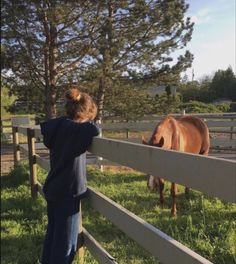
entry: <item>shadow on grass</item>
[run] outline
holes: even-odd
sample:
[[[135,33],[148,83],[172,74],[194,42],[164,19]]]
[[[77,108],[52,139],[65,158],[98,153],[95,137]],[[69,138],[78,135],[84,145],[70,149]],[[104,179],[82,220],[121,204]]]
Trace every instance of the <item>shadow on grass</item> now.
[[[1,177],[1,187],[2,189],[9,188],[13,189],[19,186],[20,185],[27,184],[25,185],[29,184],[29,178],[28,167],[25,165],[21,165],[16,168],[12,170],[9,174],[3,177]]]
[[[41,257],[43,235],[34,234],[31,234],[27,235],[22,235],[15,237],[2,237],[1,240],[1,264],[37,264],[41,263],[39,261]]]
[[[26,165],[21,165],[12,171],[6,176],[1,179],[1,264],[37,264],[40,256],[44,233],[46,228],[45,226],[46,222],[45,215],[46,211],[45,207],[45,203],[40,196],[37,200],[33,200],[30,195],[30,189],[28,173],[28,169]]]
[[[13,198],[1,199],[1,217],[2,221],[6,220],[10,220],[17,219],[17,221],[21,221],[26,219],[29,220],[33,220],[40,219],[45,215],[46,211],[44,204],[44,202],[40,199],[34,200],[30,197],[16,197],[18,198]]]
[[[135,262],[139,263],[156,264],[160,262],[157,259],[153,257],[144,249],[133,240],[121,231],[113,224],[102,216],[97,212],[88,206],[86,201],[83,206],[86,212],[84,215],[83,224],[88,231],[118,262],[122,264],[137,263]],[[92,217],[94,221],[89,221],[90,217]]]

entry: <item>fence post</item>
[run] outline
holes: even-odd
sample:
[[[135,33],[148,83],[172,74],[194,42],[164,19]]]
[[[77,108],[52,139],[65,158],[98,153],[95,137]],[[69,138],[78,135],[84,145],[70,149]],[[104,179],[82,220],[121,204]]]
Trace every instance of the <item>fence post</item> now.
[[[78,243],[78,249],[79,263],[82,264],[84,263],[84,249],[83,245],[84,243],[83,234],[82,217],[82,207],[81,203],[82,203],[80,200],[80,205],[79,222],[79,226]]]
[[[19,164],[20,160],[20,156],[19,141],[18,127],[12,127],[13,143],[14,160],[14,168],[16,168]]]
[[[34,130],[31,128],[27,128],[27,132],[28,150],[28,155],[29,163],[30,175],[29,179],[31,188],[31,197],[35,199],[36,197],[37,199],[37,166],[35,156],[35,145]]]
[[[127,128],[126,131],[126,138],[129,139],[129,128]]]
[[[233,132],[234,128],[233,125],[230,129],[231,133],[230,134],[230,138],[232,141],[233,137]],[[234,120],[232,117],[231,121],[233,122]]]
[[[99,127],[100,133],[99,132],[99,137],[102,137],[103,132],[102,131],[102,123],[100,118],[99,120],[98,118],[97,123]],[[103,165],[99,165],[100,171],[103,172],[104,170],[104,166]],[[98,161],[102,161],[104,159],[102,157],[98,157]]]
[[[1,136],[3,133],[3,122],[4,121],[0,120],[0,128]]]

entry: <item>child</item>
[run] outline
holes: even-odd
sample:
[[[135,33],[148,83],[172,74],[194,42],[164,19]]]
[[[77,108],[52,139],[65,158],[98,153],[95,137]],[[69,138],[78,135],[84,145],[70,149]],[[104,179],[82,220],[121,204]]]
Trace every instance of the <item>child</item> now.
[[[93,137],[98,135],[99,131],[96,125],[91,122],[97,116],[97,108],[93,100],[88,94],[79,92],[76,88],[66,91],[66,107],[67,116],[52,119],[41,124],[41,132],[44,138],[44,143],[50,151],[50,164],[51,168],[45,182],[43,189],[47,203],[47,208],[48,224],[43,249],[42,260],[42,264],[68,264],[72,263],[76,250],[79,225],[79,211],[81,198],[85,196],[86,192],[86,151],[91,143]]]

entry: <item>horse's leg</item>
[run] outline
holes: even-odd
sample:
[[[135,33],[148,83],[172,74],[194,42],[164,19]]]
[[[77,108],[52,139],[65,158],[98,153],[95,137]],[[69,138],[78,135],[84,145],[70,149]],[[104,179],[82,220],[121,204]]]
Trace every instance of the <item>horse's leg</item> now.
[[[171,213],[173,217],[175,217],[177,212],[176,203],[177,188],[177,184],[173,183],[171,185],[171,190],[172,202],[172,206]]]
[[[163,193],[164,187],[164,179],[160,178],[158,178],[159,184],[160,198],[160,204],[163,209],[164,201],[164,197]]]

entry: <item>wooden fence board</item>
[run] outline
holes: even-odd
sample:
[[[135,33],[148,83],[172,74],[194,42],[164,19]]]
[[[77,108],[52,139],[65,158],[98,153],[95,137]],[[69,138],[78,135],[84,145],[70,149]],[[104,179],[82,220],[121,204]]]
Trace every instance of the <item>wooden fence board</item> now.
[[[22,127],[24,126],[18,126],[18,132],[26,136],[27,136],[27,129],[29,126]]]
[[[140,171],[155,175],[158,171],[158,176],[193,188],[207,194],[215,196],[231,202],[236,202],[236,162],[215,158],[205,157],[168,150],[159,149],[154,147],[131,143],[118,140],[114,140],[96,137],[93,141],[90,151],[96,155],[106,158],[122,165],[128,166]],[[174,263],[174,262],[190,264],[195,263],[212,263],[181,244],[161,231],[151,225],[103,195],[89,188],[88,197],[92,206],[109,219],[118,227],[163,263]],[[93,254],[103,263],[116,264],[115,260],[108,254],[86,230],[84,230],[85,243]],[[49,161],[33,153],[32,156],[41,167],[48,171],[50,167]],[[41,182],[36,181],[36,186],[39,193],[43,194]],[[42,138],[39,126],[35,130],[34,136]],[[27,154],[27,148],[23,145],[19,147]],[[43,144],[39,143],[37,148],[44,148]],[[21,130],[24,134],[26,127],[21,127]]]
[[[233,140],[227,139],[222,139],[218,138],[220,139],[214,138],[216,139],[211,139],[210,142],[211,147],[221,146],[224,147],[229,147],[236,148],[236,139],[231,139]]]
[[[51,170],[50,169],[50,162],[44,158],[41,157],[37,154],[35,155],[36,159],[36,163],[41,167],[47,171]]]
[[[140,131],[146,131],[153,130],[155,127],[157,123],[155,122],[137,122],[139,123],[134,122],[132,123],[109,123],[102,124],[102,129],[112,130],[124,130],[126,129]]]
[[[175,182],[202,192],[208,195],[217,197],[230,202],[236,202],[236,162],[212,157],[207,157],[179,152],[171,150],[165,150],[149,146],[116,140],[113,140],[96,137],[93,141],[90,151],[94,154],[118,163],[122,165],[130,167],[142,172],[161,177],[172,182]]]
[[[42,139],[43,137],[43,135],[41,133],[40,126],[39,125],[34,127],[35,133],[35,137],[38,138]]]
[[[219,127],[236,127],[236,121],[224,121],[218,120],[220,121],[212,120],[207,121],[209,120],[206,121],[207,126],[212,128]]]
[[[214,138],[212,139],[210,139],[210,146],[212,147],[219,146],[228,147],[228,148],[230,147],[235,148],[236,146],[236,139],[230,140],[231,139]],[[124,138],[123,140],[123,138],[121,139],[120,140],[128,142],[138,143],[141,144],[142,142],[141,138],[127,138],[129,139]]]
[[[224,128],[226,129],[222,128],[224,129],[218,128],[219,129],[215,128],[217,129],[211,128],[209,128],[209,132],[212,133],[219,133],[232,134],[236,134],[236,130],[232,131],[231,128]]]
[[[120,229],[144,248],[154,256],[158,258],[162,263],[175,263],[177,262],[183,264],[203,263],[207,264],[212,263],[211,262],[199,255],[164,233],[129,211],[105,196],[89,187],[88,198],[91,205],[102,214],[112,222]]]
[[[88,232],[85,228],[83,228],[83,232],[84,244],[89,250],[90,252],[95,258],[99,263],[106,264],[117,264],[117,263],[113,257],[103,248],[102,247]]]
[[[102,129],[107,130],[112,130],[110,131],[118,130],[116,131],[122,130],[126,130],[126,129],[130,130],[139,131],[150,131],[154,130],[154,129],[160,120],[157,120],[157,121],[129,122],[123,122],[117,123],[119,122],[109,123],[103,123],[102,125]],[[230,128],[235,128],[236,126],[236,121],[224,121],[220,120],[220,121],[211,120],[207,120],[206,123],[209,128],[210,131],[214,129],[216,131],[215,127],[216,128],[228,128],[228,132]]]
[[[17,126],[26,125],[30,125],[30,117],[28,116],[15,116],[11,118],[11,119],[12,126]]]
[[[203,114],[195,113],[186,113],[186,115],[196,116],[203,119],[236,119],[236,113],[232,112],[233,113],[201,113]],[[167,116],[165,115],[148,115],[143,117],[137,118],[137,121],[156,120],[160,120],[165,117]],[[104,118],[105,122],[110,122],[112,121],[121,122],[125,121],[125,118],[119,117],[106,117]],[[183,115],[179,113],[178,114],[174,113],[169,115],[172,115],[170,116],[179,117]]]
[[[21,144],[19,145],[20,151],[22,151],[27,157],[28,155],[28,145],[26,144]]]

